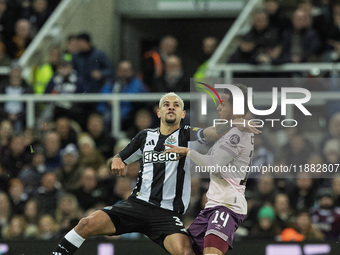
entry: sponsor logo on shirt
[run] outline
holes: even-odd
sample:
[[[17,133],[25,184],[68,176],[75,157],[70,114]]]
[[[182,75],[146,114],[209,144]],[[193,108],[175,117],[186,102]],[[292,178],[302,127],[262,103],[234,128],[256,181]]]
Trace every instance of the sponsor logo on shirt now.
[[[144,154],[144,158],[143,156],[144,163],[163,163],[169,161],[176,161],[177,155],[177,154],[172,152],[172,153],[163,154],[163,150],[162,152],[152,151],[145,151]]]
[[[229,140],[231,144],[235,145],[239,143],[240,142],[240,138],[239,135],[235,134],[231,136]]]

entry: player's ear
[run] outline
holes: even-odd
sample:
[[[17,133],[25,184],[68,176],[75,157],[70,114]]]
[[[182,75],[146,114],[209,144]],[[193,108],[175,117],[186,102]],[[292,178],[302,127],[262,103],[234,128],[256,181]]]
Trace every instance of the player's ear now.
[[[159,119],[161,116],[160,110],[158,108],[157,111],[157,115]]]
[[[184,119],[186,115],[186,111],[184,110],[183,110],[181,119]]]

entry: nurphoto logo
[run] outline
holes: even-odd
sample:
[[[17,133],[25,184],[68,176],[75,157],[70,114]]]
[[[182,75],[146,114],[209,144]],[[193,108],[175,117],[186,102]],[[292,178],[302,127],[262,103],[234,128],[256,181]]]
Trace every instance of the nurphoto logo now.
[[[272,103],[270,109],[257,109],[254,107],[253,96],[253,87],[247,87],[247,97],[246,99],[241,89],[234,85],[228,84],[215,84],[214,87],[204,83],[199,82],[196,86],[200,92],[206,92],[201,94],[201,115],[207,115],[207,94],[213,99],[216,107],[217,103],[212,93],[216,95],[221,104],[222,104],[220,97],[215,89],[228,89],[233,97],[233,115],[245,115],[246,113],[244,107],[246,101],[250,113],[260,116],[269,116],[275,112],[279,104],[278,105],[279,96],[277,87],[272,87]],[[311,97],[310,91],[304,88],[292,87],[282,87],[280,100],[281,108],[281,116],[287,116],[287,106],[292,105],[299,109],[305,116],[309,116],[313,115],[305,108],[304,104],[310,101]],[[249,125],[253,120],[261,123],[253,127],[261,127],[264,125],[264,121],[271,122],[271,126],[274,127],[274,123],[279,121],[283,127],[295,127],[299,123],[294,119],[267,119],[263,120],[259,119],[254,119],[250,120],[247,120]],[[217,124],[225,124],[229,122],[225,119],[214,119],[214,126]],[[289,95],[299,95],[299,98],[289,98]],[[232,126],[232,121],[230,123]]]

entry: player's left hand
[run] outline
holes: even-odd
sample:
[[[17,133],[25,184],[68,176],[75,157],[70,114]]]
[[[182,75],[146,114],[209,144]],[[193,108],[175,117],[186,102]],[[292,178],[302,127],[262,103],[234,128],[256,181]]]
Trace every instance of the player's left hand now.
[[[177,158],[175,159],[178,160],[181,158],[186,156],[190,149],[185,147],[181,147],[168,144],[166,144],[164,143],[165,146],[170,147],[170,149],[168,149],[163,152],[164,154],[169,153],[174,153],[178,154]]]

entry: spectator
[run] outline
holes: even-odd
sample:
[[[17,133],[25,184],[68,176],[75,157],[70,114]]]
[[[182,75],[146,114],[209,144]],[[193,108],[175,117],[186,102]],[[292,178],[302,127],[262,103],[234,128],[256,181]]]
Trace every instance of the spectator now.
[[[58,202],[58,205],[56,211],[56,221],[58,225],[60,230],[59,234],[62,235],[65,233],[69,232],[77,223],[81,217],[81,211],[78,204],[77,198],[73,195],[69,193],[67,193],[62,196]]]
[[[23,130],[24,143],[26,147],[31,147],[33,148],[37,146],[40,146],[40,141],[38,141],[39,136],[36,134],[34,128],[30,127],[26,127],[24,131]]]
[[[295,227],[298,232],[299,233],[303,235],[304,239],[304,241],[310,241],[308,242],[317,241],[321,241],[325,240],[325,238],[322,232],[313,226],[312,222],[311,217],[308,211],[299,211],[296,216]]]
[[[72,34],[69,34],[66,39],[66,43],[65,48],[63,54],[63,59],[67,61],[72,61],[73,55],[76,55],[74,54],[78,53],[78,45],[76,36]]]
[[[145,129],[153,127],[152,126],[152,116],[150,111],[146,109],[141,109],[137,111],[134,118],[134,125],[132,125],[129,129],[127,133],[127,136],[131,139],[139,132]]]
[[[247,34],[247,35],[242,36],[239,45],[238,49],[231,55],[228,61],[230,63],[238,63],[253,64],[255,61],[255,48],[256,46],[255,41],[251,34]]]
[[[101,153],[96,149],[96,146],[94,141],[89,135],[85,134],[81,135],[78,140],[79,149],[80,153],[79,154],[80,166],[83,167],[89,167],[93,168],[96,172],[102,166],[106,163],[105,159]]]
[[[26,202],[23,216],[24,216],[25,219],[27,224],[26,231],[25,231],[27,236],[31,238],[36,238],[37,236],[38,228],[38,224],[40,217],[38,202],[34,199],[31,199]]]
[[[78,188],[80,183],[81,169],[80,171],[79,162],[79,156],[77,147],[73,144],[69,144],[61,151],[62,159],[62,165],[60,169],[56,172],[58,179],[64,189],[68,192]]]
[[[210,57],[211,57],[218,45],[218,41],[217,38],[213,37],[205,37],[202,42],[202,47],[204,58],[203,62],[198,68],[194,74],[193,77],[196,78],[205,78],[206,73],[208,65],[208,61]]]
[[[31,164],[31,160],[32,160],[31,154],[25,146],[23,136],[20,135],[12,137],[10,144],[9,149],[5,151],[4,156],[1,160],[1,163],[6,172],[8,173],[11,178],[16,177],[17,177],[19,173],[22,169],[27,167]]]
[[[48,7],[48,3],[47,0],[33,0],[31,8],[25,13],[23,13],[22,18],[28,19],[31,25],[31,36],[35,38],[36,35],[42,27],[47,20],[50,15],[50,11]]]
[[[6,48],[9,55],[12,59],[19,59],[23,54],[30,43],[31,42],[30,31],[30,24],[28,20],[26,19],[19,19],[15,24],[15,32],[13,37],[7,41],[6,42]]]
[[[178,56],[172,55],[168,56],[164,66],[164,72],[162,76],[158,78],[153,80],[150,85],[150,92],[169,92],[173,91],[180,92],[186,92],[190,91],[190,81],[184,75],[181,59]]]
[[[331,139],[326,142],[323,150],[323,154],[325,157],[325,163],[328,164],[336,164],[340,162],[340,140],[336,139]]]
[[[289,26],[289,21],[286,16],[286,11],[282,8],[279,0],[265,0],[264,5],[264,9],[267,14],[269,18],[269,22],[273,27],[278,29],[280,33]]]
[[[73,56],[73,60],[72,58],[74,68],[83,79],[85,82],[85,93],[98,93],[101,89],[105,82],[113,77],[113,69],[109,61],[104,52],[100,51],[92,45],[91,36],[87,33],[82,33],[77,35],[78,45],[79,52]]]
[[[45,91],[48,84],[56,71],[61,55],[61,51],[59,47],[60,46],[51,46],[48,51],[48,61],[43,64],[35,68],[34,72],[33,73],[33,86],[35,94],[43,94]]]
[[[280,64],[290,62],[295,63],[299,63],[309,61],[314,56],[319,53],[321,46],[320,39],[316,31],[309,27],[309,23],[308,22],[309,18],[307,14],[304,10],[298,9],[293,13],[292,20],[292,28],[284,30],[282,37],[282,51],[277,61],[276,62]]]
[[[256,53],[256,63],[264,63],[268,64],[272,62],[272,58],[274,59],[278,56],[280,49],[274,49],[278,46],[279,38],[278,29],[271,27],[269,22],[269,18],[266,12],[262,11],[259,11],[255,13],[253,20],[253,24],[252,28],[249,33],[253,39],[256,45],[255,49]],[[272,51],[277,51],[277,54],[272,54]]]
[[[338,240],[340,233],[340,209],[334,207],[334,202],[331,190],[327,189],[324,189],[319,191],[319,205],[311,211],[313,225],[321,231],[322,231],[326,238],[326,240]]]
[[[49,171],[53,171],[61,167],[61,157],[60,153],[61,147],[61,143],[59,134],[56,132],[51,131],[47,133],[46,133],[45,137],[44,146],[44,153],[46,160],[46,170]]]
[[[261,206],[267,203],[268,204],[273,204],[274,200],[275,197],[277,192],[275,187],[273,178],[269,176],[263,175],[258,181],[256,195],[257,203],[260,207]]]
[[[87,129],[90,135],[94,141],[96,145],[96,147],[103,156],[107,159],[113,156],[113,151],[116,141],[104,128],[104,122],[102,116],[98,114],[92,114],[88,117],[87,124]]]
[[[297,176],[295,185],[289,193],[289,200],[293,209],[298,210],[306,209],[311,208],[314,204],[317,187],[314,183],[314,179],[310,178],[310,176],[306,173],[301,173],[297,175]]]
[[[9,120],[5,119],[0,122],[0,158],[4,158],[4,151],[8,149],[9,147],[11,138],[13,134],[13,129],[12,124]]]
[[[4,192],[0,191],[0,239],[1,239],[4,226],[5,226],[9,223],[11,215],[11,207],[8,195]]]
[[[58,135],[59,135],[61,144],[60,149],[64,149],[68,144],[74,144],[77,146],[78,143],[77,138],[77,134],[75,130],[71,127],[70,119],[66,117],[60,117],[56,120],[55,125],[55,130]]]
[[[165,68],[164,66],[166,61],[168,57],[176,53],[178,42],[176,38],[172,36],[168,35],[161,39],[158,49],[154,50],[147,51],[144,55],[143,63],[142,67],[143,81],[147,86],[150,86],[154,79],[160,78],[163,74]]]
[[[6,240],[21,240],[25,239],[26,235],[25,237],[26,226],[27,224],[23,216],[21,215],[14,215],[11,219],[8,225],[4,227],[3,232],[3,238]]]
[[[340,176],[338,175],[337,175],[333,177],[331,186],[332,192],[333,198],[334,196],[334,206],[336,207],[340,207]]]
[[[45,91],[45,94],[51,93],[52,94],[63,94],[68,95],[84,93],[84,88],[85,84],[81,77],[77,75],[76,71],[73,69],[72,62],[64,60],[61,60],[57,65],[57,69],[55,75],[50,79]],[[67,116],[72,119],[77,121],[79,124],[84,125],[85,113],[83,108],[83,104],[66,101],[54,103],[54,113],[53,120],[57,119],[62,116]]]
[[[42,214],[49,214],[55,218],[55,214],[57,206],[58,201],[63,194],[63,192],[57,180],[56,174],[52,172],[46,172],[42,177],[41,185],[38,189],[37,199],[39,203],[40,209]]]
[[[17,13],[12,9],[10,7],[8,3],[8,0],[0,0],[0,32],[1,38],[8,42],[13,35],[13,34],[15,23],[18,17],[18,13]]]
[[[37,227],[39,219],[40,219],[40,211],[38,201],[35,199],[31,199],[26,202],[24,210],[24,216],[26,221],[28,225],[31,225]]]
[[[14,215],[19,214],[23,214],[25,205],[29,197],[28,196],[24,191],[24,186],[22,182],[18,179],[16,178],[12,178],[10,182],[9,188],[8,192],[11,205],[12,214]]]
[[[39,146],[35,146],[37,147],[32,147],[34,153],[31,153],[32,157],[32,161],[30,165],[22,169],[19,173],[18,177],[24,184],[25,188],[25,192],[30,195],[35,195],[36,191],[40,184],[41,178],[41,177],[47,170],[45,159],[42,148]]]
[[[39,219],[38,228],[37,238],[40,240],[52,240],[57,239],[59,238],[58,231],[58,226],[55,220],[51,215],[47,214],[48,215],[44,215]]]
[[[297,8],[302,10],[306,12],[308,19],[310,23],[310,27],[314,29],[317,33],[319,37],[321,40],[323,50],[325,47],[328,31],[326,30],[329,30],[324,28],[327,27],[327,28],[331,26],[331,22],[329,22],[327,18],[319,8],[313,5],[311,0],[300,0],[298,4]]]
[[[109,199],[106,195],[105,190],[99,188],[97,180],[96,173],[94,169],[89,167],[90,168],[85,168],[82,173],[81,180],[81,186],[77,189],[73,191],[73,194],[77,197],[79,204],[80,208],[85,211],[91,208],[97,208],[97,205],[107,201]]]
[[[287,145],[283,147],[282,151],[284,152],[285,158],[285,162],[288,164],[298,165],[302,164],[306,164],[313,151],[311,144],[303,135],[299,134],[294,134],[289,140]]]
[[[276,236],[279,234],[279,230],[276,224],[275,219],[275,214],[274,210],[271,206],[265,205],[260,208],[258,215],[258,223],[251,229],[249,238],[255,238],[253,239],[261,240],[274,241]]]
[[[275,196],[274,207],[275,211],[276,221],[281,231],[289,226],[292,220],[294,213],[292,209],[290,207],[289,198],[286,194],[282,193],[280,193]]]
[[[333,139],[335,139],[340,140],[340,112],[336,112],[338,113],[333,114],[329,121],[328,130],[327,134],[325,135],[321,141],[320,146],[320,151],[322,154],[324,160],[325,160],[325,156],[323,153],[324,148],[327,141]]]
[[[0,94],[5,94],[9,96],[13,96],[33,93],[31,88],[23,79],[21,66],[16,62],[11,63],[11,68],[9,76],[9,82],[4,86],[0,87]],[[25,124],[25,115],[26,117],[24,103],[21,101],[9,101],[4,103],[3,110],[5,115],[13,124],[14,130],[18,132],[22,132]]]
[[[114,84],[108,83],[102,88],[101,93],[105,94],[112,93],[140,93],[147,92],[142,82],[134,73],[131,61],[126,60],[119,62],[117,74],[117,78]],[[125,125],[127,126],[133,117],[134,110],[136,109],[136,104],[124,100],[121,104],[121,116],[123,124],[123,129],[125,129]],[[104,115],[104,121],[106,126],[110,126],[111,120],[111,107],[106,103],[102,103],[98,105],[98,111]]]

